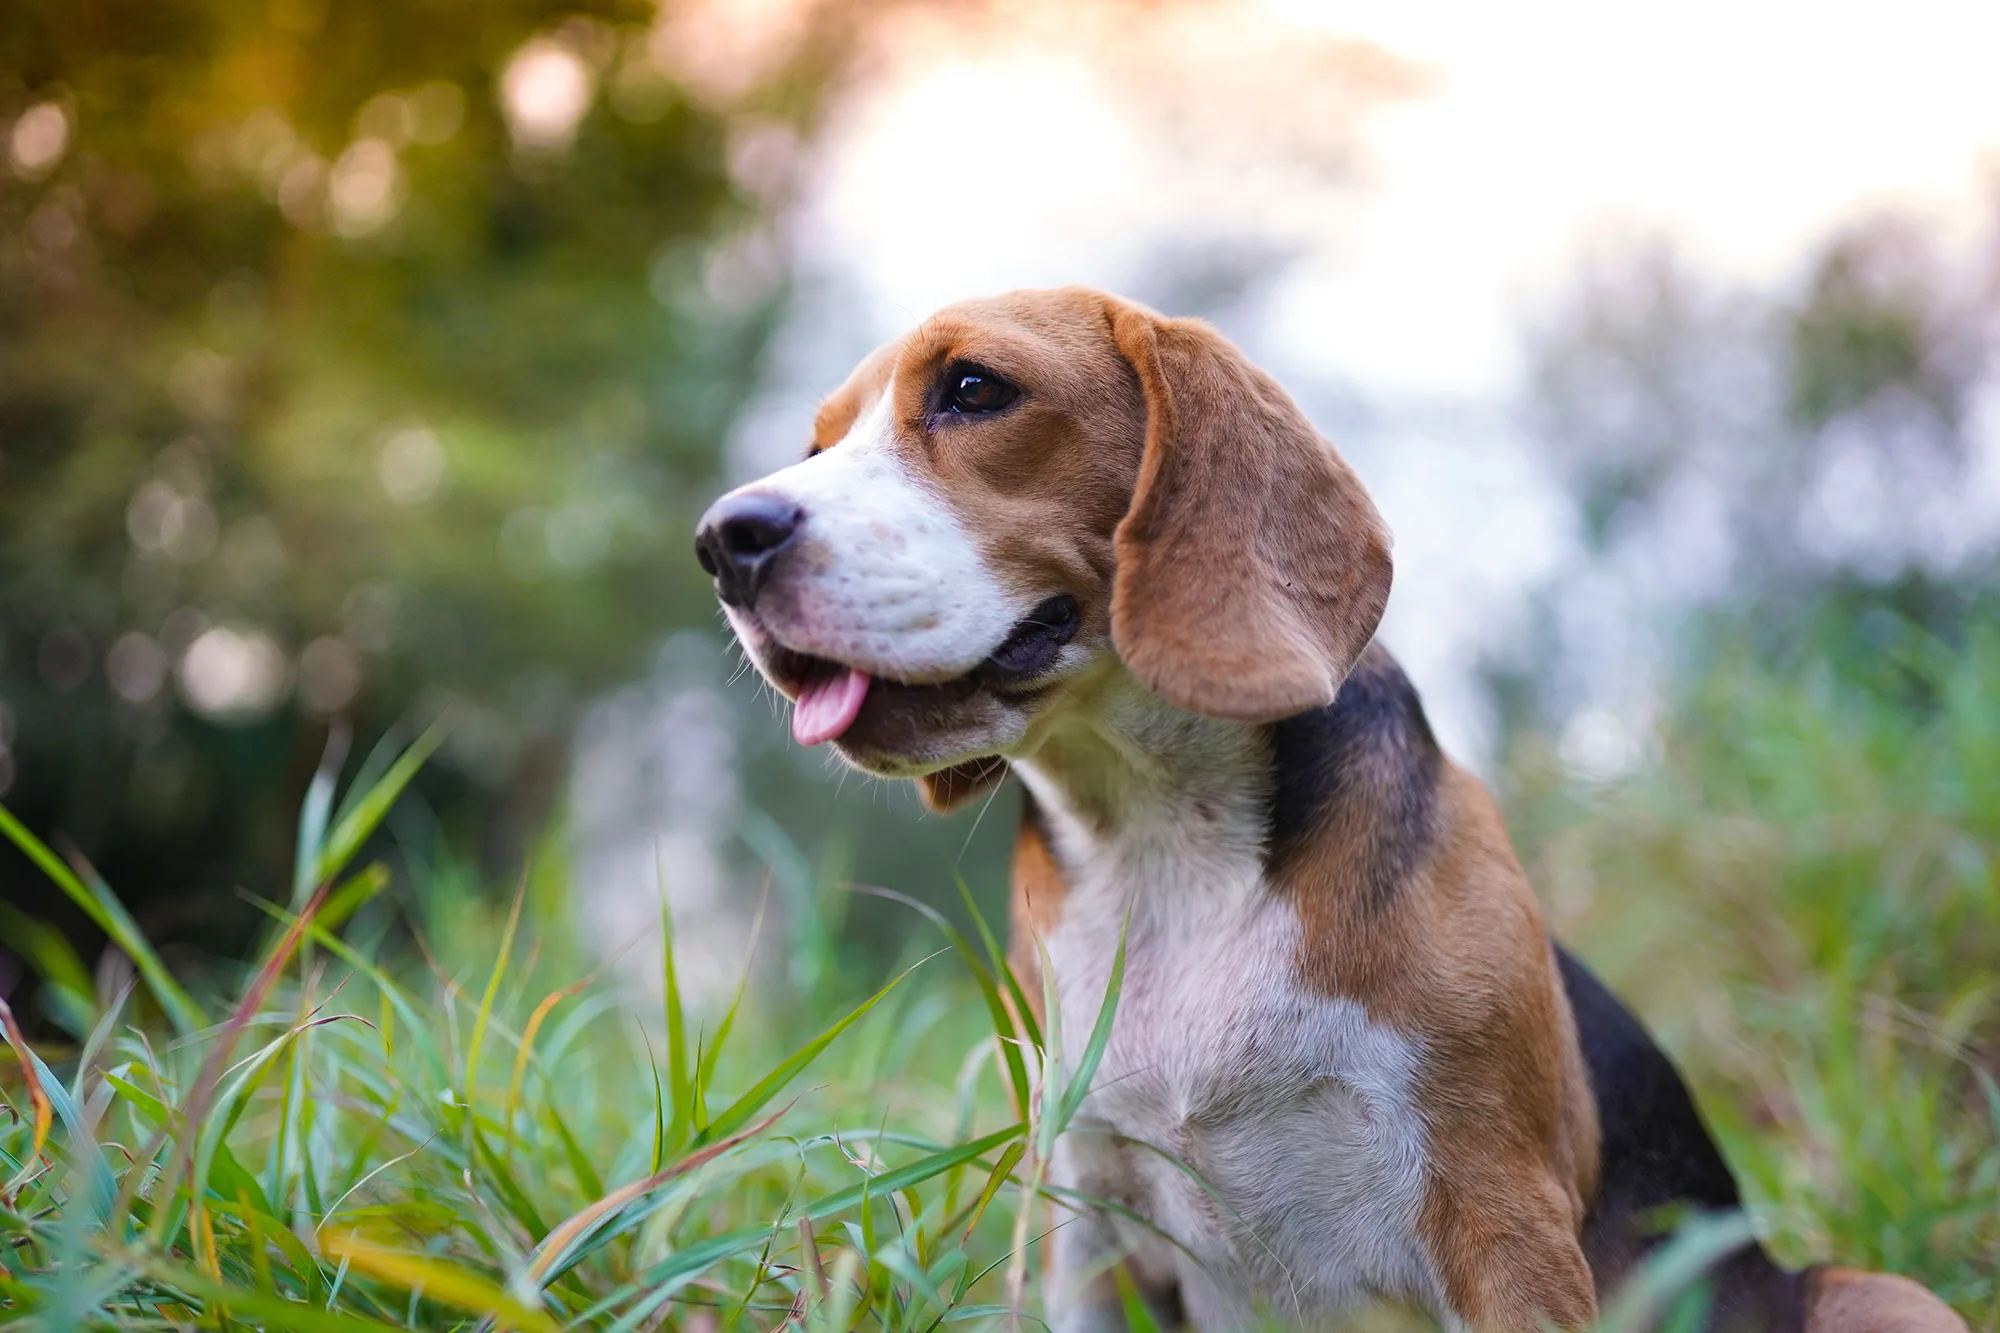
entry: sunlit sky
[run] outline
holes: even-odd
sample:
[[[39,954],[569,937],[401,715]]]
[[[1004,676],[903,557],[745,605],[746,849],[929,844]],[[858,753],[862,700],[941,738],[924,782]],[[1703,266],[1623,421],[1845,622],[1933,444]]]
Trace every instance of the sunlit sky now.
[[[1499,386],[1507,375],[1510,309],[1564,273],[1578,242],[1610,228],[1667,229],[1700,260],[1740,275],[1784,278],[1805,246],[1859,207],[1888,201],[1969,222],[1984,165],[2000,168],[2000,5],[1964,0],[1815,4],[1784,0],[1691,0],[1648,6],[1541,0],[1495,5],[1422,0],[1276,1],[1284,15],[1366,36],[1439,72],[1437,96],[1389,112],[1375,139],[1383,185],[1344,264],[1330,265],[1288,315],[1298,337],[1309,337],[1310,309],[1344,309],[1326,353],[1391,383],[1430,387]]]
[[[1603,690],[1571,717],[1559,748],[1577,771],[1615,771],[1643,748],[1653,666],[1665,656],[1630,568],[1578,572],[1574,514],[1518,418],[1521,330],[1563,287],[1592,245],[1663,231],[1710,274],[1779,287],[1796,278],[1827,231],[1860,208],[1892,201],[1970,229],[1986,182],[2000,183],[2000,0],[1842,4],[1701,0],[1645,7],[1566,0],[1358,0],[1132,4],[1037,0],[927,6],[920,0],[891,23],[806,149],[802,194],[782,224],[800,303],[776,344],[767,390],[736,430],[731,469],[744,480],[796,459],[816,404],[866,351],[951,300],[1017,286],[1085,282],[1155,298],[1173,285],[1176,245],[1222,237],[1296,256],[1258,304],[1226,315],[1227,329],[1287,384],[1356,464],[1396,533],[1396,583],[1383,636],[1416,681],[1441,739],[1461,759],[1491,770],[1495,732],[1477,666],[1521,633],[1531,589],[1552,587],[1562,615],[1602,657],[1579,668]],[[638,695],[613,700],[584,732],[578,811],[618,809],[591,790],[595,773],[666,819],[579,837],[606,862],[583,868],[585,883],[650,884],[657,837],[668,847],[684,930],[701,921],[720,943],[700,955],[734,959],[747,923],[731,913],[713,830],[729,821],[685,792],[648,785],[683,779],[718,800],[728,736],[700,744],[698,701],[663,670],[665,708],[647,715]],[[659,49],[679,73],[729,94],[744,51],[793,30],[796,0],[689,0],[665,12]],[[1311,54],[1333,34],[1362,40],[1418,68],[1425,93],[1364,108],[1311,74]],[[654,908],[646,894],[596,893],[608,939],[627,940]],[[1672,574],[1702,570],[1692,531],[1676,531]],[[1983,484],[2000,514],[2000,425]],[[1341,145],[1359,148],[1349,171],[1315,175],[1314,160],[1342,163]],[[549,105],[572,122],[580,107],[552,82]],[[679,779],[655,758],[693,755]]]
[[[1384,634],[1426,691],[1445,738],[1476,759],[1492,737],[1473,663],[1519,630],[1526,589],[1546,582],[1575,546],[1564,498],[1510,418],[1520,382],[1521,333],[1595,247],[1661,234],[1712,275],[1782,288],[1841,219],[1884,203],[1927,214],[1968,238],[1982,218],[1981,193],[2000,187],[2000,5],[1930,0],[1836,5],[1708,0],[1649,6],[1534,0],[1505,5],[1427,0],[1279,0],[1198,12],[1164,47],[1137,26],[1108,32],[1101,20],[1066,42],[1062,24],[1090,11],[1019,0],[973,30],[925,19],[834,112],[792,232],[801,270],[823,283],[789,376],[740,440],[739,470],[754,473],[791,455],[810,407],[859,351],[952,299],[1016,286],[1076,282],[1143,291],[1174,241],[1225,234],[1297,253],[1258,308],[1228,329],[1312,406],[1329,384],[1363,406],[1360,423],[1320,421],[1362,469],[1397,534],[1398,585]],[[1330,35],[1368,42],[1413,65],[1426,89],[1370,108],[1355,119],[1356,169],[1332,188],[1258,143],[1226,140],[1232,119],[1280,129],[1328,115],[1305,87],[1258,79],[1256,62]],[[1165,111],[1130,80],[1132,64],[1153,60],[1177,101]],[[1184,151],[1222,138],[1222,152]]]
[[[1860,206],[1888,202],[1968,221],[1986,173],[2000,167],[2000,5],[1953,0],[1830,4],[1712,0],[1645,6],[1542,0],[1501,5],[1433,0],[1266,0],[1274,21],[1370,41],[1416,64],[1433,80],[1429,93],[1376,111],[1362,129],[1366,193],[1319,218],[1319,250],[1288,282],[1270,337],[1288,351],[1384,391],[1497,393],[1509,384],[1518,314],[1572,267],[1579,244],[1616,231],[1667,230],[1704,262],[1737,275],[1784,279],[1811,241]],[[1139,237],[1189,221],[1189,208],[1227,214],[1231,200],[1192,193],[1146,144],[1082,59],[1056,49],[971,45],[907,59],[839,125],[822,201],[830,242],[887,306],[919,313],[952,296],[1011,285],[1115,274]],[[1011,166],[1002,176],[959,175],[959,154]]]

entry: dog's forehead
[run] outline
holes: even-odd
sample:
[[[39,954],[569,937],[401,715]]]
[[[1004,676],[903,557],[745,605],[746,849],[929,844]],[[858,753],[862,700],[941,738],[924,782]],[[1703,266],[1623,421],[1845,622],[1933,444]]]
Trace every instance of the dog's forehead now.
[[[1110,298],[1092,289],[1074,287],[1050,289],[1026,289],[954,303],[939,310],[905,340],[906,356],[929,360],[945,355],[1005,357],[1010,354],[1030,359],[1083,357],[1089,361],[1111,353]]]
[[[961,301],[941,308],[906,335],[874,350],[822,404],[815,422],[812,448],[825,449],[843,438],[895,378],[918,381],[941,362],[956,358],[992,363],[1004,373],[1034,378],[1042,389],[1080,388],[1120,366],[1110,330],[1108,297],[1092,288],[1025,289]]]

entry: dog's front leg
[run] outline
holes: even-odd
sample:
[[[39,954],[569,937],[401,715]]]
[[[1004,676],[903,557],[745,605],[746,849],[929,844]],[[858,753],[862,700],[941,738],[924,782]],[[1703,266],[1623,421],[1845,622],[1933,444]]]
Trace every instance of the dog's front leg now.
[[[1487,1163],[1485,1173],[1467,1172],[1481,1187],[1473,1190],[1435,1182],[1425,1212],[1433,1256],[1451,1305],[1448,1313],[1480,1333],[1534,1333],[1545,1328],[1580,1329],[1592,1324],[1597,1312],[1593,1280],[1578,1242],[1571,1204],[1560,1184],[1550,1176],[1526,1171],[1509,1175]]]
[[[1116,1238],[1102,1213],[1078,1205],[1064,1217],[1065,1205],[1056,1205],[1056,1229],[1050,1238],[1051,1248],[1047,1272],[1046,1303],[1050,1327],[1057,1333],[1124,1333],[1126,1325],[1111,1268],[1117,1260]]]
[[[1162,1328],[1181,1326],[1179,1293],[1171,1274],[1159,1274],[1127,1252],[1111,1216],[1073,1197],[1107,1197],[1119,1169],[1118,1153],[1108,1139],[1087,1133],[1068,1132],[1060,1138],[1050,1164],[1049,1182],[1062,1192],[1062,1200],[1053,1204],[1045,1299],[1050,1327],[1057,1333],[1125,1333],[1127,1326],[1114,1269],[1122,1263]]]

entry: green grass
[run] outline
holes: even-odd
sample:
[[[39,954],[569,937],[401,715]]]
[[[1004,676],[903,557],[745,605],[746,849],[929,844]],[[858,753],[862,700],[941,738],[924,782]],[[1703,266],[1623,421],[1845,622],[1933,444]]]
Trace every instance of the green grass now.
[[[659,1011],[644,1014],[578,961],[552,853],[499,911],[448,868],[426,888],[422,970],[388,968],[354,925],[388,876],[347,867],[428,746],[386,765],[336,812],[329,774],[307,796],[294,898],[237,994],[206,1009],[174,981],[87,866],[66,864],[11,818],[3,831],[92,912],[136,965],[136,976],[103,995],[58,938],[35,936],[48,996],[81,1040],[55,1071],[8,1026],[18,1064],[0,1129],[0,1311],[40,1328],[379,1329],[753,1327],[936,1329],[1036,1305],[1030,1250],[1051,1221],[1040,1190],[1045,1153],[1078,1101],[1058,1079],[1041,1095],[1042,1034],[1014,1026],[1020,991],[997,958],[935,917],[946,957],[919,958],[877,991],[841,1003],[832,992],[763,1005],[753,993],[701,1020],[683,1010],[669,944]],[[1084,1083],[1107,1030],[1101,1023],[1079,1056]]]
[[[1825,1261],[1903,1272],[1933,1287],[1979,1328],[2000,1328],[2000,787],[2000,626],[1983,623],[1949,646],[1906,624],[1854,660],[1831,648],[1807,654],[1798,669],[1776,674],[1742,653],[1726,654],[1674,714],[1659,761],[1614,790],[1588,795],[1558,779],[1547,756],[1517,755],[1516,836],[1559,930],[1599,966],[1679,1059],[1778,1255],[1792,1264]]]
[[[1040,1239],[1060,1220],[1042,1171],[1105,1033],[1037,1032],[984,924],[965,937],[933,910],[911,903],[918,949],[879,991],[822,964],[805,990],[752,981],[722,1010],[686,1010],[668,948],[659,1003],[618,992],[570,935],[560,847],[544,848],[518,887],[496,895],[446,863],[402,906],[423,948],[391,949],[384,870],[350,864],[427,750],[374,757],[343,800],[323,773],[304,803],[295,880],[259,956],[227,995],[184,992],[88,867],[56,856],[10,818],[0,825],[116,939],[133,970],[90,972],[57,937],[0,920],[43,975],[45,1004],[76,1040],[34,1055],[11,1023],[0,1114],[0,1321],[45,1329],[776,1329],[934,1333],[949,1326],[1035,1326],[1042,1308]],[[1722,666],[1670,725],[1662,762],[1612,791],[1580,793],[1529,752],[1514,765],[1523,849],[1562,927],[1649,1018],[1688,1069],[1774,1245],[1793,1262],[1831,1257],[1908,1272],[1935,1286],[1980,1328],[2000,1323],[2000,1097],[1989,1075],[2000,1043],[2000,717],[2000,635],[1923,661],[1924,697],[1908,707],[1833,678],[1778,679],[1739,663]],[[1678,1291],[1727,1232],[1695,1228],[1605,1325],[1626,1329],[1678,1299],[1675,1328],[1699,1307]],[[1068,1041],[1086,1074],[1041,1086],[1044,1049]]]

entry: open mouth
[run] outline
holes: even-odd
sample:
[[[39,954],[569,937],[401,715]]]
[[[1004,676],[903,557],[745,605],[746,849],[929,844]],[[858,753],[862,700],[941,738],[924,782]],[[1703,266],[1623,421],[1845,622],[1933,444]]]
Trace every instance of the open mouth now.
[[[1080,614],[1075,598],[1060,594],[1037,605],[986,658],[970,671],[941,683],[915,684],[872,674],[834,660],[777,647],[769,655],[768,669],[779,685],[796,698],[791,724],[795,741],[811,747],[838,739],[852,727],[871,695],[897,694],[919,703],[926,697],[941,704],[962,700],[984,687],[1003,693],[1030,687],[1053,666],[1060,650],[1076,633]]]

